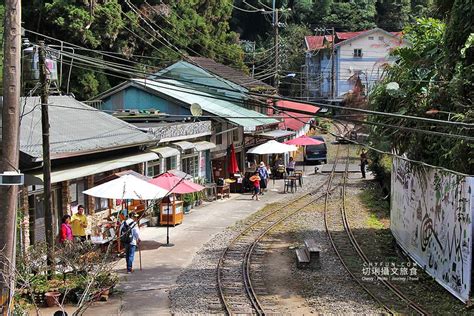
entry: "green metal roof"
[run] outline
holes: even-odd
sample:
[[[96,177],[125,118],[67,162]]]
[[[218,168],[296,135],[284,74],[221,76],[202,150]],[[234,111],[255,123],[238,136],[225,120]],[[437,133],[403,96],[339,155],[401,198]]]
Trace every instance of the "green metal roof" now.
[[[132,82],[147,89],[148,91],[152,90],[159,94],[167,96],[189,105],[193,103],[198,103],[204,111],[226,119],[234,123],[243,127],[245,131],[253,131],[259,126],[279,123],[279,121],[263,114],[243,107],[226,100],[221,100],[222,95],[216,95],[200,91],[197,91],[178,81],[169,79],[157,81],[152,81],[144,79],[132,79]]]

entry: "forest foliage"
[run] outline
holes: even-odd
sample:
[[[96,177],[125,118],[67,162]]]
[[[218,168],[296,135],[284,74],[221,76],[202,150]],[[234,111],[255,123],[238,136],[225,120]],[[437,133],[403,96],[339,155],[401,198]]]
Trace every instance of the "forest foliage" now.
[[[246,58],[238,40],[256,41],[257,51],[272,48],[273,41],[272,15],[268,13],[272,5],[272,0],[221,0],[83,0],[22,0],[23,26],[28,29],[90,49],[119,53],[132,62],[139,62],[159,68],[170,64],[189,55],[210,57],[220,62],[245,70],[253,64],[250,58]],[[429,10],[431,0],[395,0],[391,1],[361,0],[342,2],[331,0],[278,0],[275,7],[281,10],[280,26],[282,55],[281,65],[282,77],[289,72],[299,73],[303,60],[303,36],[313,34],[314,27],[334,27],[339,31],[355,31],[380,26],[390,31],[399,30],[407,23]],[[124,79],[79,67],[74,67],[71,76],[70,90],[80,99],[88,99]],[[298,92],[297,82],[283,82],[283,90],[292,95]],[[33,43],[40,37],[27,34]],[[102,56],[81,51],[96,58],[103,58]],[[267,54],[260,54],[260,58],[272,58]],[[3,15],[3,5],[1,0],[0,11]],[[59,44],[48,40],[46,44]],[[64,90],[67,80],[63,80]]]
[[[369,106],[374,110],[436,119],[461,123],[474,123],[474,109],[472,105],[474,98],[474,74],[473,57],[474,43],[473,14],[458,9],[463,0],[455,0],[444,21],[433,19],[420,19],[415,24],[405,28],[404,35],[410,46],[400,48],[393,52],[393,56],[397,58],[397,62],[389,68],[385,79],[377,87],[371,95]],[[458,171],[467,174],[474,174],[474,144],[468,140],[441,135],[436,135],[377,126],[372,128],[371,135],[372,145],[420,161]],[[370,120],[376,123],[389,124],[399,127],[414,128],[430,132],[473,136],[472,127],[460,126],[451,126],[447,124],[436,124],[405,119],[374,116]],[[374,153],[373,158],[377,169],[382,158]],[[387,89],[389,84],[397,83],[400,89]]]

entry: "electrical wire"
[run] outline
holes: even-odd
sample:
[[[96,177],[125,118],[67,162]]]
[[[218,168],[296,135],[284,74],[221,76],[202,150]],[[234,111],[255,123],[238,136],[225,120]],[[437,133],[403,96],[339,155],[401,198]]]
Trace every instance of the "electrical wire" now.
[[[474,140],[474,137],[472,137],[456,134],[452,134],[434,131],[428,131],[420,129],[413,128],[403,127],[387,124],[373,122],[363,121],[359,121],[348,119],[346,120],[350,121],[354,121],[362,124],[369,125],[376,125],[393,128],[397,130],[401,129],[430,135],[443,136],[461,139],[470,140]],[[274,107],[272,108],[283,112],[287,111],[291,112],[291,110],[298,111],[294,109],[284,109],[281,107]],[[223,99],[222,96],[212,96],[205,94],[207,95],[200,95],[208,98],[215,98],[221,100]],[[231,119],[236,117],[230,116],[215,116],[215,118],[224,118]],[[261,117],[262,120],[269,119],[273,119],[270,117]],[[313,115],[317,115],[317,113],[307,113]],[[299,120],[299,116],[297,116],[292,118],[294,118]],[[193,94],[198,95],[194,92],[188,92]],[[174,90],[173,88],[167,88],[170,90]],[[178,90],[176,91],[186,92],[182,90]],[[95,108],[90,110],[97,111]],[[235,102],[235,101],[226,100],[226,101]],[[242,100],[238,100],[243,104]],[[51,106],[57,106],[56,104]]]
[[[367,114],[384,116],[401,118],[422,121],[426,121],[432,123],[449,125],[469,127],[473,127],[474,124],[469,123],[448,121],[419,117],[400,114],[394,113],[390,113],[374,111],[362,109],[350,108],[329,104],[320,103],[312,102],[307,102],[307,104],[326,107],[351,111],[359,112]],[[263,95],[250,92],[247,94],[253,95],[259,97],[266,97],[280,100],[295,101],[290,98],[270,96],[268,95]],[[223,90],[236,92],[241,93],[242,91],[231,89],[206,85],[202,85],[208,88],[215,88]],[[181,79],[171,78],[177,81],[181,81],[185,82],[187,81]],[[193,84],[200,85],[194,82],[189,82]],[[70,53],[66,53],[62,52],[65,54],[72,54]],[[76,57],[77,59],[77,54],[74,54]]]

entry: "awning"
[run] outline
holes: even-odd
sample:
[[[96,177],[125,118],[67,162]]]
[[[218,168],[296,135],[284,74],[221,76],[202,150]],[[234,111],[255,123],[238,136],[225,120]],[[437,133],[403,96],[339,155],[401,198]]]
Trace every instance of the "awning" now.
[[[149,149],[153,152],[159,154],[162,158],[166,158],[174,156],[179,155],[179,150],[175,148],[169,147],[160,147],[151,149]]]
[[[257,137],[258,137],[270,139],[276,139],[291,136],[296,134],[297,133],[293,131],[281,130],[273,130],[271,131],[255,134],[252,136]]]
[[[315,115],[320,109],[319,107],[308,104],[283,100],[276,101],[276,109],[281,108],[281,113],[277,114],[284,117],[284,126],[289,129],[296,131],[298,131],[304,127],[308,122],[314,119]],[[301,111],[308,112],[308,114],[304,114],[290,111],[293,109]]]
[[[216,144],[212,143],[213,142],[203,141],[198,141],[200,142],[195,142],[194,145],[197,151],[202,151],[216,148]]]
[[[193,143],[185,141],[179,141],[181,142],[177,142],[171,143],[174,145],[182,149],[183,150],[194,149],[195,147]]]
[[[80,178],[108,171],[129,166],[136,164],[158,159],[158,155],[152,152],[150,153],[146,153],[124,156],[117,158],[97,160],[82,164],[78,164],[73,166],[65,166],[52,170],[51,175],[51,182],[54,183]],[[35,173],[25,174],[25,184],[32,185],[43,185],[43,176],[42,172],[37,172]]]

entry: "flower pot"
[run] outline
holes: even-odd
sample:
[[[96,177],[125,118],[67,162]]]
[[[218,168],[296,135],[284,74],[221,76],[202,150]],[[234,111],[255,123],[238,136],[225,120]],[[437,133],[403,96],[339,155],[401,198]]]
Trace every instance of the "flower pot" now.
[[[45,293],[46,303],[48,307],[51,307],[56,306],[60,306],[60,301],[59,303],[61,293],[59,292],[47,292]]]
[[[189,213],[191,209],[191,205],[185,205],[184,207],[183,205],[183,210],[184,214],[189,214]]]

